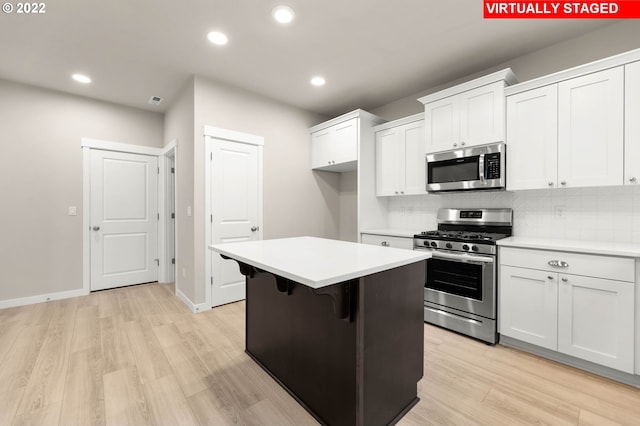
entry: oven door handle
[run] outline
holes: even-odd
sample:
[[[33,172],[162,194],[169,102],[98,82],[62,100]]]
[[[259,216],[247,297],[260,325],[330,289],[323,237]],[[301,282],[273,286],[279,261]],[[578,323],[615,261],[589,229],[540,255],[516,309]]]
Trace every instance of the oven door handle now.
[[[490,256],[484,256],[472,254],[463,253],[459,254],[455,254],[447,253],[439,251],[432,251],[432,258],[437,258],[458,261],[470,263],[476,263],[481,264],[490,263],[494,263],[494,258]]]

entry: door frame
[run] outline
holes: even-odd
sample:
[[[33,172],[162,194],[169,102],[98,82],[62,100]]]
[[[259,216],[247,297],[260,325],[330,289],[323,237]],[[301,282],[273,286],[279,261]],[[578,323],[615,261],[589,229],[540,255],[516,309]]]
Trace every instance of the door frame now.
[[[160,214],[158,240],[159,244],[158,251],[158,258],[161,260],[158,277],[159,282],[175,282],[177,289],[178,274],[175,273],[175,267],[172,275],[171,271],[172,265],[172,252],[169,247],[171,242],[170,233],[173,233],[173,257],[177,265],[178,254],[177,251],[177,226],[171,227],[170,215],[177,212],[177,139],[172,139],[162,150],[162,154],[159,158],[159,164],[160,170],[158,186],[159,196],[159,210]],[[174,173],[170,172],[172,160],[173,160]],[[173,187],[173,194],[171,194],[171,187]]]
[[[82,210],[83,220],[83,289],[88,295],[90,292],[91,268],[91,235],[90,231],[91,227],[91,193],[90,189],[91,177],[91,149],[155,156],[160,160],[163,158],[163,149],[159,148],[107,141],[83,137],[81,139],[81,146],[83,154],[83,206]],[[158,201],[158,212],[165,212],[164,196],[161,201],[159,196]],[[158,183],[158,190],[161,195],[164,191],[164,182],[159,176]],[[158,230],[158,250],[164,242],[161,238],[161,229]]]
[[[204,126],[205,152],[204,160],[205,178],[205,212],[204,216],[205,226],[205,297],[205,301],[207,309],[212,308],[212,295],[211,291],[212,279],[212,265],[210,253],[208,246],[212,244],[212,235],[211,210],[212,206],[211,193],[211,170],[209,166],[212,153],[212,148],[213,142],[208,137],[232,142],[245,144],[256,145],[258,149],[258,225],[258,238],[263,239],[263,157],[264,137],[206,125]]]

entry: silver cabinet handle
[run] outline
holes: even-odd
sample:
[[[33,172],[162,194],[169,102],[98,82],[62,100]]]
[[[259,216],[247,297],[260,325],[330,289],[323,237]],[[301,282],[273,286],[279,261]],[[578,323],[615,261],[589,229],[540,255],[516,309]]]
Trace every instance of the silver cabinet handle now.
[[[553,276],[548,275],[550,276],[546,277],[550,280],[553,280]]]
[[[99,231],[100,229],[100,227],[98,226],[94,226],[92,227],[93,231]]]
[[[453,147],[457,147],[457,143],[453,143]]]
[[[560,181],[561,185],[565,186],[567,183],[566,181],[561,181],[561,183]]]
[[[548,186],[552,187],[554,184],[551,180],[549,183],[548,181]]]
[[[382,246],[387,247],[389,246],[389,243],[386,241],[382,241],[381,244]]]
[[[252,232],[255,232],[260,229],[259,228],[258,226],[252,226],[251,229]]]
[[[637,178],[635,177],[630,177],[629,179],[630,183],[631,181],[632,183],[637,181]]]
[[[548,261],[548,265],[556,267],[559,267],[564,268],[569,267],[569,264],[567,262],[558,260],[550,260],[552,261]]]
[[[561,281],[565,283],[568,282],[568,278],[564,277],[560,279],[563,280]]]
[[[463,141],[462,143],[461,141],[461,146],[465,146],[466,143]]]
[[[395,191],[396,196],[398,193],[398,191]]]

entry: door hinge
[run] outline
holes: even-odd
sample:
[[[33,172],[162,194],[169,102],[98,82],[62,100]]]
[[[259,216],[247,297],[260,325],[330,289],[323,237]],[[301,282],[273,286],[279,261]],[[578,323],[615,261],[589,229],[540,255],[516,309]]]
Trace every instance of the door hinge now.
[[[211,275],[210,279],[210,283],[213,284],[213,278]]]
[[[175,168],[173,167],[171,167],[171,173],[175,173]]]
[[[213,216],[211,213],[210,218],[210,222],[213,223]]]
[[[157,214],[157,218],[159,221],[160,217],[159,213],[157,213]]]
[[[175,213],[171,213],[171,219],[175,219]]]
[[[210,153],[210,159],[212,162],[213,157],[213,153]]]
[[[158,167],[157,170],[157,174],[160,174],[160,167]]]
[[[171,264],[174,265],[175,265],[175,258],[172,258],[171,260]]]
[[[159,266],[159,262],[160,263],[158,258],[156,258],[155,261],[157,265],[158,266]]]

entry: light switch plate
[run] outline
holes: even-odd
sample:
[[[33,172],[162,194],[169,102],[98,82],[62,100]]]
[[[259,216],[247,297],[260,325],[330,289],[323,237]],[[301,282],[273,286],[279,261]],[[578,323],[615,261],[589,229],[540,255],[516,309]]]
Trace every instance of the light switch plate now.
[[[77,207],[75,206],[69,206],[68,209],[68,215],[71,216],[76,216],[77,214]]]

